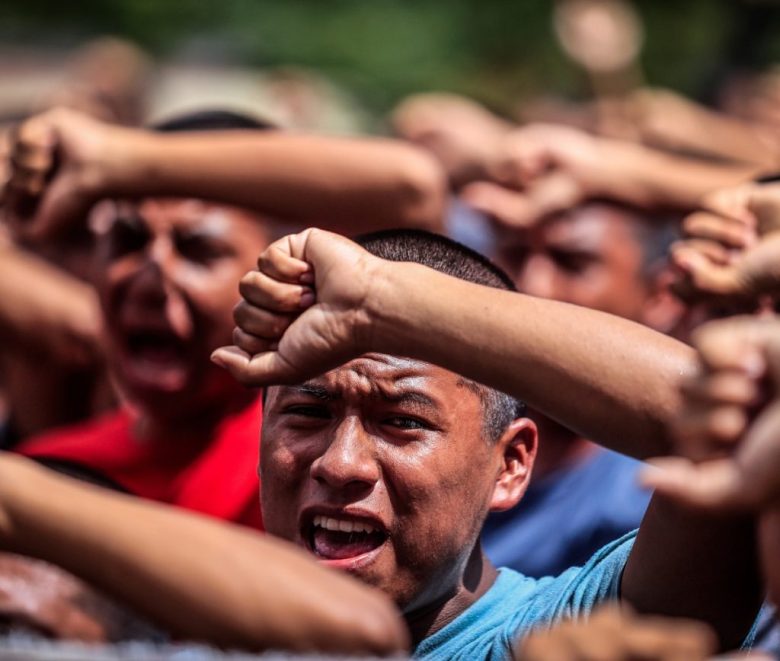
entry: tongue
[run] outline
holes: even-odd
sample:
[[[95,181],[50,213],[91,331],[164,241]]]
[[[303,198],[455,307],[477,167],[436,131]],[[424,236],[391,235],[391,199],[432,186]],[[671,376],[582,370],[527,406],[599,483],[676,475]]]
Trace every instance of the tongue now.
[[[320,528],[316,528],[313,537],[313,546],[316,554],[326,559],[345,559],[355,557],[369,552],[380,546],[383,541],[382,533],[373,533],[355,532],[351,533],[331,531]]]

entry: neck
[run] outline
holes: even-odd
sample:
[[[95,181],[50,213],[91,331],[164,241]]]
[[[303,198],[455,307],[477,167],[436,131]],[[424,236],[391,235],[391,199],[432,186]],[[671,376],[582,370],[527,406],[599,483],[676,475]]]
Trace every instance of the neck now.
[[[486,593],[493,584],[497,576],[497,570],[483,554],[478,541],[467,562],[459,584],[455,588],[438,599],[432,602],[405,614],[405,618],[414,644],[416,645],[448,624]]]

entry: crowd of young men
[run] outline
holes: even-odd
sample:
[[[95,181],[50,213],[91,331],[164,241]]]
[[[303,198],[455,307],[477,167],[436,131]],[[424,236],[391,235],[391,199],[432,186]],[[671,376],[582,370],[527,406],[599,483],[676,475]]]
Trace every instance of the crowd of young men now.
[[[764,601],[780,599],[780,417],[780,324],[771,313],[780,289],[780,185],[753,181],[764,172],[753,166],[690,159],[561,127],[495,125],[490,150],[406,109],[400,132],[420,147],[389,139],[349,139],[287,134],[229,112],[199,112],[144,131],[113,126],[62,108],[22,122],[11,137],[3,210],[11,238],[3,246],[17,284],[0,305],[0,321],[6,336],[47,344],[63,322],[42,333],[48,298],[19,291],[25,272],[55,283],[59,277],[24,253],[66,234],[95,234],[89,286],[69,289],[91,322],[78,325],[95,378],[108,374],[116,387],[116,409],[32,436],[9,427],[0,461],[0,549],[15,554],[7,571],[34,584],[41,571],[69,572],[62,584],[100,590],[122,608],[140,615],[167,635],[229,648],[378,653],[409,652],[418,659],[705,658],[716,650],[751,648],[774,623]],[[484,256],[443,236],[449,187],[493,222],[493,255]],[[35,629],[59,632],[35,607],[13,605],[5,608]],[[39,406],[56,412],[73,393],[49,388]],[[648,622],[623,610],[587,616],[608,603],[670,620]],[[92,639],[122,639],[105,624]],[[45,415],[29,428],[42,432]]]

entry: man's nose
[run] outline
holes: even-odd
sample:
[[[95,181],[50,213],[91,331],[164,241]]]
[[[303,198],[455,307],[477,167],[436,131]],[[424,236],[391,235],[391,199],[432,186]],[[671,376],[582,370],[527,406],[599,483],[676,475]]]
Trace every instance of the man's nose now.
[[[374,452],[374,442],[357,416],[344,419],[333,432],[329,445],[321,456],[313,462],[311,470],[312,477],[322,484],[341,491],[348,489],[356,496],[365,491],[370,491],[379,479],[380,473]]]
[[[520,292],[533,296],[550,299],[555,297],[555,268],[549,259],[542,255],[530,255],[517,276],[515,284]]]
[[[149,243],[140,258],[130,286],[130,293],[144,304],[152,307],[165,305],[169,293],[173,266],[173,255],[171,247],[165,237],[158,237]]]

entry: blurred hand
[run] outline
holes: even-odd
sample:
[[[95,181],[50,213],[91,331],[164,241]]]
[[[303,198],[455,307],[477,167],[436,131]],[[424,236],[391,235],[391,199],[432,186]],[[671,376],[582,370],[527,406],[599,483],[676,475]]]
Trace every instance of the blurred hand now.
[[[101,359],[100,343],[102,324],[102,316],[95,291],[92,287],[50,264],[9,245],[0,249],[0,334],[17,345],[36,355],[44,355],[60,364],[76,367],[88,366]]]
[[[691,621],[649,617],[637,617],[627,610],[612,606],[606,606],[598,610],[585,622],[564,622],[549,630],[536,631],[522,641],[514,651],[514,658],[521,661],[701,661],[709,658],[716,647],[715,637],[706,625]]]
[[[531,124],[514,130],[508,134],[503,142],[501,156],[497,159],[492,171],[493,179],[498,183],[517,188],[527,187],[553,172],[564,172],[577,182],[583,196],[600,194],[610,184],[605,174],[614,168],[606,158],[613,141],[601,139],[571,127],[549,124]]]
[[[320,374],[364,353],[363,333],[368,332],[368,321],[362,307],[376,281],[376,265],[382,262],[345,237],[316,229],[309,229],[299,234],[290,235],[271,244],[258,259],[258,270],[246,274],[239,287],[243,299],[233,311],[237,327],[234,331],[234,347],[219,348],[212,356],[213,361],[228,369],[235,378],[246,385],[259,386],[283,383],[296,383]]]
[[[510,132],[502,142],[501,150],[490,168],[490,181],[473,183],[461,190],[464,201],[503,224],[512,227],[529,227],[551,214],[568,210],[587,199],[606,197],[642,206],[648,202],[646,191],[632,178],[638,153],[644,153],[642,147],[597,137],[571,127],[547,124],[531,124]]]
[[[60,640],[75,640],[92,643],[99,643],[134,638],[149,638],[156,633],[147,625],[119,607],[75,577],[56,567],[28,557],[0,552],[0,618],[5,626],[15,629],[27,629]]]
[[[485,177],[492,162],[501,149],[501,144],[511,125],[470,99],[452,94],[431,93],[415,95],[404,100],[394,111],[391,119],[395,132],[401,137],[429,150],[442,164],[453,186],[457,188],[471,181]]]
[[[716,192],[703,200],[703,210],[692,214],[684,220],[683,229],[687,238],[672,247],[672,261],[681,275],[674,289],[685,300],[716,300],[727,303],[756,301],[760,295],[780,292],[780,185],[748,184]]]
[[[11,136],[9,149],[10,173],[4,188],[2,201],[5,218],[16,231],[28,237],[39,238],[52,234],[72,223],[83,223],[90,207],[98,197],[103,173],[99,161],[106,148],[109,135],[114,129],[83,114],[68,109],[55,109],[28,119],[18,126]]]
[[[680,457],[659,459],[654,462],[660,469],[646,472],[646,482],[657,491],[688,505],[715,511],[756,511],[780,500],[780,348],[780,318],[734,317],[704,325],[694,333],[693,342],[700,355],[700,369],[683,387],[683,407],[672,427]]]

